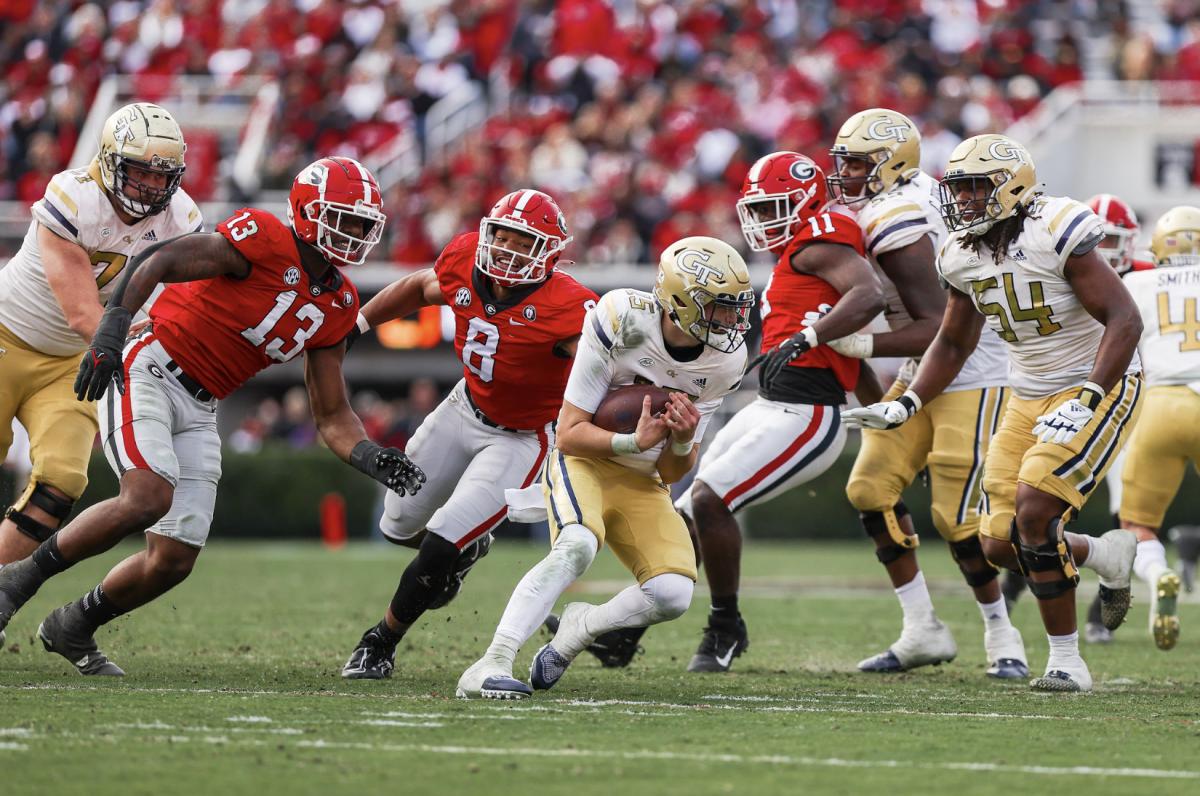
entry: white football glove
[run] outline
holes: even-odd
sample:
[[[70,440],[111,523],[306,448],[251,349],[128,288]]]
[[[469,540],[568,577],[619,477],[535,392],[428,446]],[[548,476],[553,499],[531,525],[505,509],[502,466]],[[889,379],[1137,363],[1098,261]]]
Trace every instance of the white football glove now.
[[[1082,430],[1093,417],[1094,411],[1086,406],[1077,398],[1072,398],[1059,405],[1053,412],[1039,417],[1032,433],[1043,443],[1066,444]]]
[[[839,339],[828,341],[824,343],[841,355],[852,358],[865,359],[873,357],[873,334],[853,334]],[[809,327],[832,310],[832,305],[822,302],[815,311],[807,311],[802,322],[802,327]]]
[[[872,404],[862,408],[847,410],[841,413],[841,421],[847,428],[856,429],[866,428],[883,430],[896,428],[906,422],[920,409],[921,403],[916,394],[909,390],[896,400]]]

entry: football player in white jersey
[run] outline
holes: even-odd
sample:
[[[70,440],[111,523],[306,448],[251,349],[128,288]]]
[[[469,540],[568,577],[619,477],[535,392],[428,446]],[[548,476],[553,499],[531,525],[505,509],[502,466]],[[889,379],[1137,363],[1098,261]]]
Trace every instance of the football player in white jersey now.
[[[976,346],[984,323],[1008,344],[1011,395],[1000,427],[992,439],[985,464],[981,543],[988,560],[998,566],[1023,571],[1038,602],[1051,649],[1045,675],[1030,682],[1037,691],[1089,691],[1092,677],[1078,650],[1075,604],[1078,565],[1096,570],[1104,591],[1104,620],[1111,628],[1119,625],[1127,611],[1136,538],[1129,530],[1112,530],[1098,538],[1063,531],[1063,523],[1084,504],[1136,423],[1142,389],[1136,348],[1142,325],[1136,307],[1114,271],[1094,249],[1103,237],[1101,221],[1089,208],[1069,198],[1039,196],[1033,161],[1025,147],[1003,136],[988,134],[967,139],[954,149],[941,186],[941,213],[952,233],[939,253],[938,272],[950,288],[945,317],[910,386],[898,399],[843,413],[849,425],[885,429],[900,427],[951,384]]]
[[[1130,441],[1122,476],[1123,486],[1119,513],[1122,526],[1136,534],[1138,541],[1134,572],[1151,587],[1150,631],[1159,650],[1173,649],[1181,630],[1176,608],[1181,578],[1167,566],[1165,549],[1157,536],[1167,509],[1176,495],[1189,462],[1200,463],[1200,311],[1200,207],[1179,206],[1171,209],[1157,221],[1150,246],[1156,270],[1129,272],[1124,279],[1145,323],[1139,347],[1147,384],[1146,411]]]
[[[95,405],[75,400],[73,386],[81,354],[88,346],[118,276],[133,257],[153,245],[202,228],[201,212],[180,186],[185,167],[185,143],[179,126],[167,110],[150,103],[133,103],[113,113],[104,124],[98,154],[88,167],[60,172],[49,181],[44,197],[32,205],[32,220],[20,250],[0,272],[0,456],[11,444],[11,422],[15,416],[30,432],[32,469],[29,485],[0,522],[0,565],[27,557],[59,527],[85,489],[89,457],[98,428]]]
[[[893,672],[952,660],[958,651],[948,628],[937,619],[915,552],[919,540],[900,494],[928,466],[934,525],[973,591],[984,621],[984,643],[988,676],[1009,679],[1029,676],[1021,634],[1010,622],[995,569],[985,558],[979,539],[983,467],[989,442],[1007,401],[1004,341],[989,335],[981,340],[952,382],[913,421],[892,432],[867,429],[847,486],[847,496],[860,514],[866,533],[875,541],[877,559],[885,566],[903,610],[902,633],[891,647],[857,665],[865,672]],[[851,357],[909,357],[884,400],[896,400],[912,382],[920,358],[934,338],[945,308],[944,292],[937,282],[935,255],[949,233],[938,209],[938,183],[920,170],[920,134],[910,119],[894,111],[877,108],[856,113],[842,125],[831,151],[838,171],[828,179],[836,199],[856,212],[868,255],[884,286],[888,333],[862,333],[828,343],[836,350]]]
[[[486,654],[463,673],[457,685],[458,696],[516,700],[533,694],[531,687],[513,677],[512,664],[519,649],[545,620],[560,594],[588,569],[600,545],[606,543],[639,581],[603,604],[573,603],[566,605],[555,637],[536,654],[530,673],[533,689],[552,688],[575,657],[599,635],[616,629],[645,626],[677,618],[689,608],[697,575],[695,551],[683,519],[675,511],[667,485],[681,479],[696,463],[699,444],[715,411],[740,382],[746,363],[744,338],[754,300],[748,269],[737,251],[719,239],[697,236],[673,242],[662,254],[654,293],[631,290],[610,291],[587,315],[558,421],[556,447],[543,470],[542,494],[550,518],[553,543],[550,553],[527,573],[514,590]],[[671,396],[660,416],[651,416],[648,396],[634,433],[613,433],[590,422],[609,389],[637,382],[649,383],[667,389]]]

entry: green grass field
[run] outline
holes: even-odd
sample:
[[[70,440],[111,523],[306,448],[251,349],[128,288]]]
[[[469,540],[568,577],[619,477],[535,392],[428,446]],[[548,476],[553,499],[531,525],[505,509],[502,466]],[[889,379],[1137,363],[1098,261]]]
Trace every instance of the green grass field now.
[[[886,646],[898,631],[899,608],[865,542],[860,545],[751,545],[746,552],[743,607],[753,644],[728,676],[683,673],[706,616],[703,592],[685,618],[650,630],[643,655],[627,670],[610,671],[584,655],[554,690],[521,703],[464,702],[453,697],[456,678],[484,649],[513,584],[543,550],[520,544],[498,544],[450,608],[429,614],[402,644],[395,677],[382,683],[345,683],[337,673],[361,631],[380,616],[408,555],[387,545],[356,545],[337,553],[295,544],[217,544],[205,553],[192,579],[172,594],[101,631],[101,647],[130,673],[120,681],[85,680],[31,638],[48,610],[83,593],[116,559],[115,553],[77,567],[49,584],[13,621],[0,661],[0,794],[375,793],[778,793],[1041,793],[1063,788],[1120,793],[1200,793],[1200,611],[1194,598],[1182,607],[1183,637],[1175,651],[1159,653],[1145,632],[1145,598],[1139,591],[1129,623],[1111,646],[1084,648],[1097,685],[1092,695],[1034,695],[1027,687],[986,681],[979,616],[944,551],[929,543],[921,552],[940,615],[955,631],[960,657],[950,665],[892,677],[856,674],[854,662]],[[628,578],[606,551],[570,598],[601,602]],[[1035,670],[1043,667],[1048,647],[1028,594],[1015,613]],[[523,667],[543,640],[537,637],[517,661]],[[1095,581],[1086,581],[1080,593],[1091,597]]]

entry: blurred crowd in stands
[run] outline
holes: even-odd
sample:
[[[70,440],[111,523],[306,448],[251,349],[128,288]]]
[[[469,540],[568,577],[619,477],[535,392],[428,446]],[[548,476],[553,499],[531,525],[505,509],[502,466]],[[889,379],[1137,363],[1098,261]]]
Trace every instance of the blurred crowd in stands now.
[[[740,243],[731,202],[749,163],[767,151],[788,147],[824,160],[832,136],[845,117],[866,106],[887,105],[913,116],[923,128],[925,166],[935,174],[960,137],[1002,128],[1031,110],[1049,90],[1083,78],[1200,80],[1200,0],[1163,0],[1156,5],[1103,0],[247,0],[5,0],[0,8],[0,198],[34,202],[50,176],[66,165],[100,79],[114,71],[134,75],[145,99],[168,96],[174,75],[212,76],[228,82],[253,73],[276,76],[283,91],[265,166],[264,188],[285,188],[296,171],[317,154],[346,153],[364,158],[407,127],[421,139],[426,111],[457,87],[474,80],[489,95],[494,113],[443,160],[426,163],[417,180],[394,188],[385,199],[391,221],[383,256],[408,264],[429,262],[453,235],[473,227],[494,200],[513,187],[533,185],[553,193],[565,209],[575,243],[568,256],[585,263],[650,261],[664,241],[699,230]],[[220,146],[197,119],[183,119],[190,163],[184,185],[202,201],[218,194]]]
[[[226,444],[237,453],[254,453],[266,446],[281,445],[296,449],[303,449],[318,443],[318,435],[312,418],[306,390],[297,385],[285,392],[281,398],[267,397],[259,399],[256,405],[245,408],[237,425],[225,438]],[[368,437],[383,445],[404,449],[409,439],[423,420],[444,397],[438,386],[430,379],[416,379],[408,385],[407,396],[388,399],[373,391],[354,392],[351,403],[364,425]]]

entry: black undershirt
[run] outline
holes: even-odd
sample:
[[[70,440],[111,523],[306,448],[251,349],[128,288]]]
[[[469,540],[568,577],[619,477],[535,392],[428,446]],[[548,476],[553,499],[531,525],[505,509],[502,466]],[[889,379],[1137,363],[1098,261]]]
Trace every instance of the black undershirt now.
[[[700,357],[704,350],[704,344],[682,347],[677,347],[672,345],[666,341],[664,336],[664,346],[669,356],[677,362],[682,363],[690,362],[694,361]]]
[[[840,405],[846,402],[845,392],[832,370],[821,368],[786,366],[776,378],[768,391],[760,386],[759,395],[766,399],[786,403],[817,405]]]

